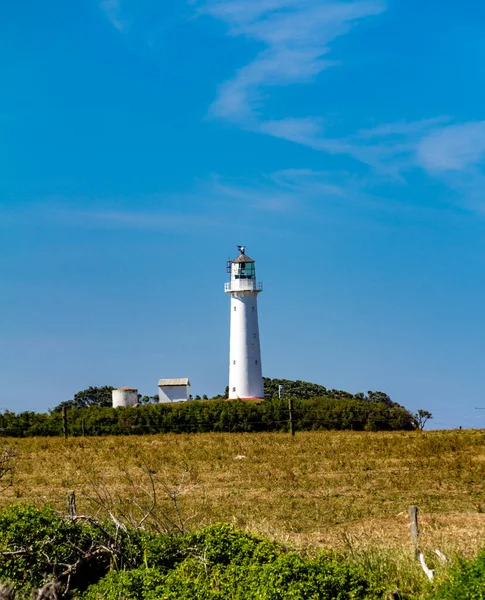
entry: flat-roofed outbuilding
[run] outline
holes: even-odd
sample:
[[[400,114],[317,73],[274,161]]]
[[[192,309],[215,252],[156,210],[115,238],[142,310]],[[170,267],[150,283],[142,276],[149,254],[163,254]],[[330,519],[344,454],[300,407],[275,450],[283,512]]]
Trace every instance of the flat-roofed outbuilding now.
[[[190,383],[189,378],[171,378],[169,379],[159,379],[158,385],[159,391],[159,403],[166,403],[188,401],[190,398]]]

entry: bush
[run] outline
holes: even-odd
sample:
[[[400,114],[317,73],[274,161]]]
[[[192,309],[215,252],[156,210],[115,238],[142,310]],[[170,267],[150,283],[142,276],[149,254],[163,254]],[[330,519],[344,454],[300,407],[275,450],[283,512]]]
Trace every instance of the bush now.
[[[164,598],[162,586],[165,580],[165,576],[158,569],[152,569],[141,568],[128,571],[112,571],[103,579],[97,584],[90,587],[82,596],[82,600],[157,600]]]
[[[78,564],[71,577],[72,585],[84,588],[107,572],[109,561],[106,556],[100,555],[88,557],[95,533],[90,528],[57,516],[51,508],[45,507],[40,510],[29,504],[12,505],[0,513],[0,579],[11,582],[17,591],[28,592],[55,577],[65,580],[67,575],[63,575],[70,565]]]
[[[450,579],[441,585],[433,600],[485,600],[485,549],[476,559],[467,561],[461,560],[450,570]]]
[[[91,435],[133,435],[163,433],[245,432],[288,431],[288,404],[287,399],[269,398],[260,403],[237,401],[216,400],[117,408],[94,406],[87,408],[76,408],[68,410],[68,431],[70,436]],[[293,418],[296,430],[303,431],[322,429],[385,430],[413,430],[415,426],[413,415],[403,407],[389,406],[382,402],[374,402],[352,398],[322,397],[307,399],[295,398],[293,402],[294,410]],[[60,413],[54,412],[47,415],[31,413],[5,413],[0,413],[0,426],[4,436],[21,437],[62,435],[62,423]]]
[[[28,594],[51,579],[57,582],[63,598],[76,598],[80,600],[227,600],[361,600],[382,597],[382,588],[372,584],[373,573],[363,572],[334,553],[322,554],[318,559],[308,559],[295,552],[289,552],[278,543],[239,531],[226,524],[216,524],[182,536],[160,535],[131,528],[119,529],[115,524],[79,521],[59,516],[49,507],[39,509],[27,504],[12,506],[0,513],[0,579],[13,583],[16,592]],[[456,578],[440,590],[439,600],[484,598],[483,574],[485,570],[485,555],[474,563],[462,563]]]
[[[276,543],[237,530],[226,524],[218,524],[207,527],[187,536],[187,545],[191,548],[197,548],[199,553],[204,556],[204,561],[209,564],[219,564],[226,565],[234,561],[240,564],[251,562],[261,564],[272,561],[281,553],[281,549]]]
[[[184,559],[174,563],[172,569],[163,571],[153,567],[153,560],[157,561],[156,551],[149,560],[146,567],[130,571],[111,573],[81,596],[83,600],[117,600],[121,597],[136,600],[174,599],[181,600],[303,600],[309,598],[325,600],[354,600],[368,598],[369,586],[356,570],[334,556],[325,555],[318,560],[308,560],[295,553],[288,553],[278,544],[238,531],[227,525],[218,524],[178,539],[180,552]],[[153,540],[149,539],[147,544],[153,548]]]

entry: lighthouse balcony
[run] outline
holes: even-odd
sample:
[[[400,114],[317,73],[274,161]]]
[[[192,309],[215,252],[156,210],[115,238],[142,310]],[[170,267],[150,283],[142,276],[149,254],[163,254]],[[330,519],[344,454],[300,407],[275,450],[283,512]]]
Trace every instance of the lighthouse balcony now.
[[[225,283],[224,288],[225,292],[234,292],[251,291],[260,292],[263,290],[263,286],[262,282],[258,282],[252,279],[236,279]]]

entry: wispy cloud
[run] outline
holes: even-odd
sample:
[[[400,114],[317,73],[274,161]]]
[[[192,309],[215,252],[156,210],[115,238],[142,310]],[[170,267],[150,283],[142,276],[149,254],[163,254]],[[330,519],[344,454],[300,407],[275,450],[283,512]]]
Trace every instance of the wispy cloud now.
[[[139,229],[150,230],[186,231],[188,233],[198,228],[205,228],[218,226],[220,224],[215,219],[207,215],[202,214],[166,213],[159,211],[142,211],[94,210],[87,212],[66,213],[71,219],[74,215],[79,225],[84,225],[117,228]]]
[[[418,157],[423,167],[427,170],[434,173],[445,171],[466,171],[480,164],[485,153],[485,121],[478,121],[461,124],[450,125],[433,132],[429,135],[422,139],[418,147]]]
[[[230,35],[247,37],[263,44],[264,48],[254,59],[238,70],[234,77],[222,84],[217,97],[210,109],[211,115],[237,123],[247,128],[259,130],[271,135],[312,146],[326,146],[326,141],[322,139],[320,119],[311,117],[301,118],[283,118],[279,120],[268,120],[263,116],[264,93],[266,89],[284,85],[311,82],[320,72],[338,63],[324,58],[330,51],[329,44],[337,37],[348,32],[353,24],[364,18],[382,13],[386,9],[383,0],[374,0],[347,2],[311,0],[209,0],[198,11],[228,23]]]
[[[189,234],[193,234],[197,229],[219,227],[222,223],[211,210],[194,207],[184,209],[183,197],[178,198],[182,207],[178,210],[166,205],[173,205],[174,198],[149,197],[137,207],[127,206],[127,200],[89,200],[90,208],[86,207],[87,199],[48,199],[27,205],[20,205],[14,210],[9,207],[0,207],[0,226],[9,227],[21,224],[28,226],[34,224],[39,227],[57,226],[93,229],[121,229],[171,231]]]
[[[404,181],[406,171],[418,167],[448,183],[462,193],[476,195],[483,178],[477,166],[485,153],[485,121],[453,125],[449,116],[381,124],[352,133],[344,137],[337,137],[326,130],[326,119],[321,116],[267,118],[264,103],[277,86],[310,83],[325,69],[338,64],[331,53],[331,42],[347,32],[362,19],[379,15],[387,9],[384,0],[342,1],[334,0],[206,0],[199,8],[200,13],[207,14],[227,24],[229,36],[242,36],[262,44],[263,48],[249,63],[240,67],[232,78],[221,85],[210,110],[211,116],[230,121],[242,127],[329,153],[346,155],[369,166],[381,177]]]
[[[485,165],[483,160],[485,156],[485,120],[458,124],[448,124],[434,130],[420,140],[417,146],[416,153],[417,163],[432,176],[444,182],[448,187],[456,192],[461,202],[467,209],[481,213],[485,213]]]
[[[400,178],[402,172],[417,165],[419,161],[416,155],[418,147],[422,139],[440,129],[449,120],[448,116],[414,121],[402,121],[391,123],[379,124],[372,128],[362,129],[345,139],[340,140],[340,146],[341,152],[349,154],[361,162],[373,167],[382,173]]]
[[[123,32],[127,26],[127,22],[122,19],[121,14],[121,7],[120,0],[102,0],[100,4],[101,9],[105,14],[109,21],[118,31]]]
[[[209,111],[212,117],[225,120],[243,128],[335,155],[343,155],[370,167],[371,177],[378,183],[388,179],[405,183],[408,171],[418,168],[442,182],[465,198],[467,206],[481,207],[485,175],[480,163],[485,153],[485,121],[456,124],[450,116],[379,124],[340,135],[331,130],[324,115],[295,116],[290,114],[270,116],[267,107],[268,98],[283,86],[311,83],[326,69],[340,64],[332,49],[332,42],[338,37],[348,33],[364,19],[378,16],[386,10],[386,0],[188,0],[189,4],[195,5],[198,14],[208,15],[226,24],[228,35],[243,37],[260,45],[260,49],[247,64],[240,65],[231,78],[221,84]],[[266,176],[259,189],[245,196],[245,186],[214,179],[210,193],[226,203],[242,194],[246,203],[259,210],[282,212],[293,210],[296,196],[285,187],[275,186],[270,197],[265,186],[272,176]],[[100,6],[113,26],[123,32],[129,24],[123,18],[125,0],[101,0]],[[129,221],[129,215],[111,214],[111,223]],[[155,218],[158,227],[164,227],[163,218]],[[150,218],[146,217],[144,226],[149,227]],[[176,217],[167,215],[167,223]],[[308,180],[304,186],[308,192]]]
[[[444,217],[442,208],[438,207],[434,209],[417,205],[394,197],[395,180],[388,181],[388,186],[381,188],[382,193],[376,192],[374,179],[359,176],[347,171],[323,171],[308,169],[283,169],[251,180],[225,179],[219,177],[210,182],[205,190],[221,206],[228,204],[238,207],[248,207],[256,220],[265,219],[272,222],[275,228],[279,224],[294,227],[296,222],[303,222],[308,227],[326,222],[352,224],[363,226],[374,229],[380,229],[380,222],[385,223],[388,216],[394,221],[397,214],[405,218],[430,220]],[[379,215],[379,224],[365,216]]]

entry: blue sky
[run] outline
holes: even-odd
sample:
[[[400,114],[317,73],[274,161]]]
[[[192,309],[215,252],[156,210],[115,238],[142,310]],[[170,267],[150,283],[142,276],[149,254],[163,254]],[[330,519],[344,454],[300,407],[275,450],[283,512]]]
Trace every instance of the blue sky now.
[[[45,410],[90,385],[132,386],[153,395],[159,377],[190,377],[194,394],[217,394],[227,386],[229,303],[223,292],[225,259],[237,255],[236,244],[246,244],[266,289],[259,299],[264,375],[307,380],[350,391],[382,390],[410,409],[426,408],[435,415],[433,427],[481,427],[485,417],[484,375],[485,237],[485,77],[484,4],[474,1],[360,0],[167,0],[163,2],[119,0],[44,3],[7,0],[0,5],[0,162],[0,384],[0,409]]]

